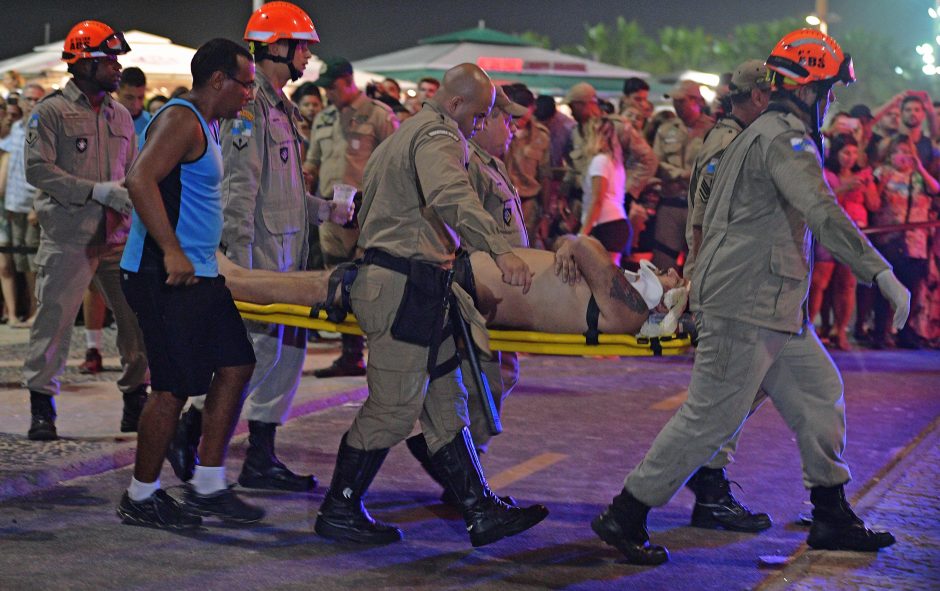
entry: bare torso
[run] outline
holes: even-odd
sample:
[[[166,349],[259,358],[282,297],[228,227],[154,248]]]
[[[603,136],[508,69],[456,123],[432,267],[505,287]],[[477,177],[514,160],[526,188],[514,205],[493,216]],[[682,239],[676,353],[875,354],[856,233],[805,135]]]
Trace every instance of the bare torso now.
[[[584,333],[587,329],[586,311],[592,292],[585,277],[573,285],[564,282],[554,271],[554,254],[547,251],[528,249],[514,249],[515,253],[527,263],[534,274],[532,286],[528,294],[523,294],[521,288],[508,285],[502,281],[501,273],[488,253],[477,252],[470,256],[476,286],[478,306],[490,327],[557,333]],[[635,334],[648,316],[623,310],[619,305],[614,313],[605,313],[605,299],[609,299],[610,284],[613,274],[621,273],[607,261],[609,270],[605,276],[592,282],[601,284],[594,289],[606,289],[596,297],[601,308],[599,328],[602,333]]]

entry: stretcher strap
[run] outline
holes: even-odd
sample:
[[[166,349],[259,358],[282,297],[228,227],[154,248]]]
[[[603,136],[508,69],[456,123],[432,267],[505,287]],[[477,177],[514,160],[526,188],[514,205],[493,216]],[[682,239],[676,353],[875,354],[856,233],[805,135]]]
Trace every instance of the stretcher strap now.
[[[583,334],[545,333],[530,331],[513,331],[490,329],[490,350],[551,355],[589,356],[652,356],[684,354],[691,345],[689,335],[670,335],[658,337],[638,337],[633,335],[599,334],[597,345],[589,345]],[[321,311],[317,317],[310,317],[310,307],[290,304],[275,304],[261,305],[236,301],[236,305],[244,319],[347,334],[364,335],[354,316],[350,314],[341,322],[332,322],[328,320],[325,312]]]

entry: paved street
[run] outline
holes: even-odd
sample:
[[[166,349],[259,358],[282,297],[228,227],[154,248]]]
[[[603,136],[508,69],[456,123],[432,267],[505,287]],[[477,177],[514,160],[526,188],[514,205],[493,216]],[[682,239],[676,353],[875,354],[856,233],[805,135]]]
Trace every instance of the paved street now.
[[[547,520],[528,532],[480,549],[471,549],[458,514],[438,502],[440,492],[402,445],[393,449],[365,501],[377,518],[398,524],[406,533],[403,543],[379,548],[332,543],[313,534],[313,525],[340,438],[366,394],[364,378],[325,380],[305,377],[290,421],[279,432],[279,454],[291,468],[315,472],[322,484],[312,495],[246,492],[245,496],[269,511],[261,526],[234,529],[209,519],[204,530],[186,536],[121,525],[113,510],[129,479],[135,436],[119,435],[120,396],[113,383],[118,363],[111,330],[105,364],[111,370],[90,378],[70,367],[59,403],[60,442],[36,443],[24,439],[29,419],[27,393],[17,385],[25,334],[0,326],[0,589],[435,589],[940,589],[940,506],[937,487],[940,458],[940,352],[860,351],[833,355],[845,378],[849,433],[847,456],[854,475],[846,491],[866,521],[893,531],[899,543],[876,555],[809,551],[804,543],[807,530],[795,522],[799,513],[810,510],[794,438],[770,404],[749,421],[730,477],[742,486],[734,492],[754,509],[770,512],[775,527],[758,535],[688,528],[693,496],[685,490],[650,517],[652,539],[669,547],[672,560],[656,569],[626,565],[594,536],[587,524],[622,486],[622,481],[684,398],[692,357],[597,359],[528,356],[522,359],[522,382],[507,403],[503,418],[505,433],[495,439],[483,461],[493,488],[524,503],[541,502],[552,511]],[[241,424],[228,464],[229,479],[235,481],[244,453],[244,428]],[[336,346],[311,350],[307,369],[325,366],[338,352]],[[161,479],[172,494],[180,494],[179,483],[167,467]],[[82,346],[73,346],[72,367],[80,361]]]

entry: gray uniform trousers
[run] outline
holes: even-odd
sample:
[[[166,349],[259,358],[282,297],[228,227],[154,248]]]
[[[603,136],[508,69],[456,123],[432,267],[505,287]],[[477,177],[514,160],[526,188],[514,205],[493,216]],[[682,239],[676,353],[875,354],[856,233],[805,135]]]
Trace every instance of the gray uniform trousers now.
[[[391,328],[405,288],[406,276],[375,265],[362,266],[350,293],[351,306],[370,344],[367,372],[369,393],[347,434],[347,444],[356,449],[371,450],[390,448],[410,435],[416,420],[420,420],[421,427],[432,454],[454,439],[460,430],[469,425],[467,398],[459,368],[435,380],[433,393],[428,391],[429,379],[427,368],[428,348],[393,339]],[[439,348],[438,363],[450,359],[455,353],[454,339],[444,339]]]
[[[247,395],[242,414],[245,420],[277,424],[283,424],[287,419],[294,398],[301,381],[303,366],[306,357],[307,329],[276,324],[246,321],[245,325],[254,350],[256,361],[255,368],[246,390]],[[295,234],[268,236],[265,243],[259,233],[255,235],[259,245],[253,251],[253,261],[256,267],[264,269],[293,270],[301,267],[296,263],[306,258],[306,246]],[[204,406],[205,396],[193,398],[193,406],[201,410]],[[275,253],[271,257],[268,252]]]
[[[501,413],[503,403],[519,380],[519,366],[518,355],[513,352],[493,352],[492,360],[480,358],[480,366],[489,386],[497,411]],[[462,360],[461,370],[465,385],[468,390],[468,406],[470,422],[470,432],[477,449],[485,452],[492,437],[479,393],[476,390],[476,383],[473,378],[469,360]],[[431,392],[435,389],[435,383],[431,384]]]
[[[128,304],[121,288],[119,264],[122,252],[119,248],[56,244],[44,241],[37,256],[36,296],[38,300],[37,314],[30,332],[29,348],[24,366],[24,383],[29,390],[51,395],[58,395],[60,387],[58,377],[64,369],[68,355],[73,326],[87,287],[93,281],[103,295],[108,306],[113,312],[117,328],[117,346],[120,354],[122,373],[116,384],[121,392],[129,392],[149,383],[149,371],[143,338],[136,316]]]
[[[792,431],[796,434],[802,462],[805,487],[842,485],[852,477],[842,457],[845,444],[845,411],[841,376],[813,330],[807,328],[799,335],[775,331],[735,320],[713,316],[699,312],[697,316],[700,338],[687,400],[657,436],[645,458],[625,479],[625,488],[645,505],[658,506],[667,503],[694,471],[711,459],[717,450],[741,429],[759,388],[763,388]]]
[[[741,430],[738,430],[730,440],[723,445],[711,460],[704,464],[705,467],[711,469],[722,469],[733,462],[733,458],[740,440]],[[768,399],[767,394],[761,389],[755,397],[747,417],[748,418]]]

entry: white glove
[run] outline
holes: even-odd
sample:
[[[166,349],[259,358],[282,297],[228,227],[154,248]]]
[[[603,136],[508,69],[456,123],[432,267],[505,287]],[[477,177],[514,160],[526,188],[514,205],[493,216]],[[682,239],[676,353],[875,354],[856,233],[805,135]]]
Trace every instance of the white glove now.
[[[94,184],[92,195],[93,200],[124,215],[130,214],[133,208],[127,189],[121,185],[122,181],[108,181]]]
[[[906,324],[910,311],[910,300],[911,296],[910,292],[898,279],[891,269],[886,269],[876,275],[875,280],[882,295],[891,302],[895,311],[893,321],[893,325],[895,329],[900,330]]]

